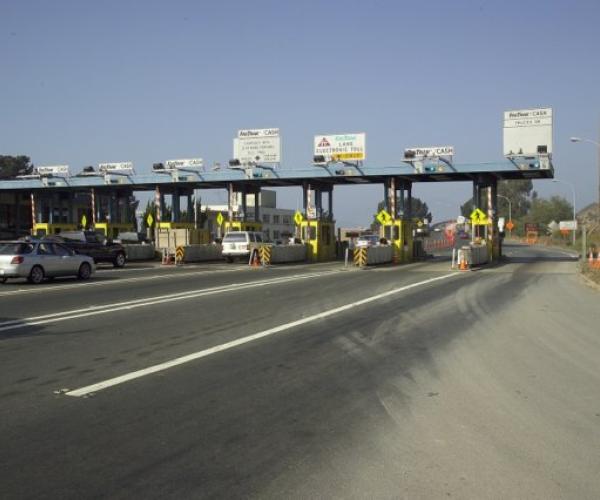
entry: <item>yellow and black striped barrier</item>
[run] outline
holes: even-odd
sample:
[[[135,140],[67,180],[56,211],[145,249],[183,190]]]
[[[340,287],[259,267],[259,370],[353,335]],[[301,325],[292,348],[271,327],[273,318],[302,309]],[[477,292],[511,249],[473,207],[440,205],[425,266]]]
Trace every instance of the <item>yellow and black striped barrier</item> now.
[[[185,254],[185,250],[183,246],[178,246],[176,247],[175,258],[175,264],[178,265],[183,264],[183,262]]]
[[[355,248],[353,258],[355,266],[364,267],[367,265],[367,248]]]
[[[271,245],[261,245],[259,249],[260,260],[261,260],[262,265],[270,265],[271,261],[272,249]]]

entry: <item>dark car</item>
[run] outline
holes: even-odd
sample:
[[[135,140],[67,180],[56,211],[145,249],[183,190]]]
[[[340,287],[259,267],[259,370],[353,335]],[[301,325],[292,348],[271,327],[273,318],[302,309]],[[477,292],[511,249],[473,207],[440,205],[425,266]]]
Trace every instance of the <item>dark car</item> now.
[[[126,262],[126,252],[124,247],[120,244],[106,239],[103,234],[92,231],[68,231],[52,237],[78,253],[92,257],[95,263],[104,262],[112,263],[114,267],[123,267]]]

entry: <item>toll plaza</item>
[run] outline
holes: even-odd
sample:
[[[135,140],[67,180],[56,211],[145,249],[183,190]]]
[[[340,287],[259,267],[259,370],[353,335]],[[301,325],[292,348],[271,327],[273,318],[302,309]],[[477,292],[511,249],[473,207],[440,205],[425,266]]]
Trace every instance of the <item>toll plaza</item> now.
[[[475,225],[475,237],[485,242],[491,260],[496,259],[500,251],[497,223],[497,184],[499,180],[552,178],[554,170],[548,155],[514,156],[501,162],[469,164],[449,164],[437,158],[419,163],[410,159],[399,166],[376,167],[332,161],[324,165],[298,169],[267,169],[259,167],[216,171],[157,171],[147,174],[126,173],[117,175],[113,172],[69,176],[43,175],[33,178],[0,181],[1,198],[14,206],[12,210],[14,226],[38,235],[56,233],[81,227],[99,230],[114,238],[119,232],[134,229],[133,193],[143,191],[155,192],[156,210],[154,223],[156,231],[167,235],[174,231],[188,231],[191,242],[208,243],[208,231],[203,228],[195,228],[189,209],[183,218],[180,208],[180,199],[185,197],[189,208],[194,190],[222,189],[228,192],[229,211],[223,223],[224,230],[259,231],[261,226],[260,210],[256,201],[263,187],[301,187],[303,195],[303,207],[295,221],[298,235],[309,247],[308,259],[314,261],[331,260],[335,255],[335,220],[333,212],[334,187],[340,185],[355,185],[358,191],[361,184],[381,184],[384,193],[385,212],[380,219],[382,235],[391,242],[396,260],[407,263],[413,259],[413,219],[411,209],[412,187],[414,183],[471,182],[473,187],[473,210],[479,209],[486,216],[484,225]],[[252,220],[248,220],[246,198],[249,192],[253,194],[255,206]],[[236,194],[242,197],[242,213],[234,219],[232,207]],[[162,214],[166,196],[171,198],[171,212],[167,221]]]

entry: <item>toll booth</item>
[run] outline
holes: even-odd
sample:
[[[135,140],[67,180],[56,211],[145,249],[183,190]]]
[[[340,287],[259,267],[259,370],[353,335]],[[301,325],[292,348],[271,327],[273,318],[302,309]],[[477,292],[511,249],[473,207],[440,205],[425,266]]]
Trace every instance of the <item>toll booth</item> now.
[[[393,247],[394,255],[394,262],[403,263],[411,262],[415,259],[413,231],[414,223],[412,219],[412,183],[398,179],[392,177],[386,180],[384,186],[384,204],[385,208],[377,215],[377,219],[380,223],[380,236],[388,240]]]
[[[98,222],[93,225],[95,231],[103,234],[106,238],[111,239],[116,239],[121,232],[130,232],[134,230],[133,224],[118,223]]]
[[[302,220],[299,225],[301,238],[308,246],[308,253],[307,257],[309,261],[316,262],[320,262],[332,260],[336,258],[335,221],[309,220]]]
[[[498,261],[501,255],[500,235],[497,225],[497,179],[490,176],[479,175],[473,182],[472,212],[471,217],[473,242],[478,241],[485,242],[489,261],[494,262]]]
[[[78,229],[75,217],[75,213],[79,204],[74,192],[62,192],[58,193],[52,192],[39,192],[31,193],[32,219],[32,235],[39,236],[54,235],[64,231],[70,231]]]
[[[32,232],[33,236],[37,236],[39,237],[59,234],[64,231],[73,231],[77,229],[77,225],[68,223],[36,223],[33,225]]]
[[[411,262],[414,258],[413,253],[413,238],[412,229],[413,225],[410,220],[400,219],[394,219],[381,225],[381,229],[380,236],[389,241],[393,248],[394,262],[403,263]]]
[[[157,248],[173,249],[177,246],[181,246],[210,243],[210,234],[207,228],[197,227],[198,223],[195,219],[199,201],[195,199],[193,189],[173,188],[169,190],[162,190],[157,184],[155,191],[156,220],[155,225],[155,244]],[[171,212],[167,218],[165,198],[166,195],[171,197]],[[181,197],[187,199],[187,210],[184,217],[181,207]]]

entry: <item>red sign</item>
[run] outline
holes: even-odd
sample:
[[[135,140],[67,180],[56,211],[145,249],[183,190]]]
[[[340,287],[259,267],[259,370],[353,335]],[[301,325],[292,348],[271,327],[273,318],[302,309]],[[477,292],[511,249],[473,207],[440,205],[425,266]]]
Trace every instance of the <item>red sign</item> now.
[[[515,224],[511,221],[513,220],[509,220],[506,224],[506,228],[510,231],[515,227]]]

